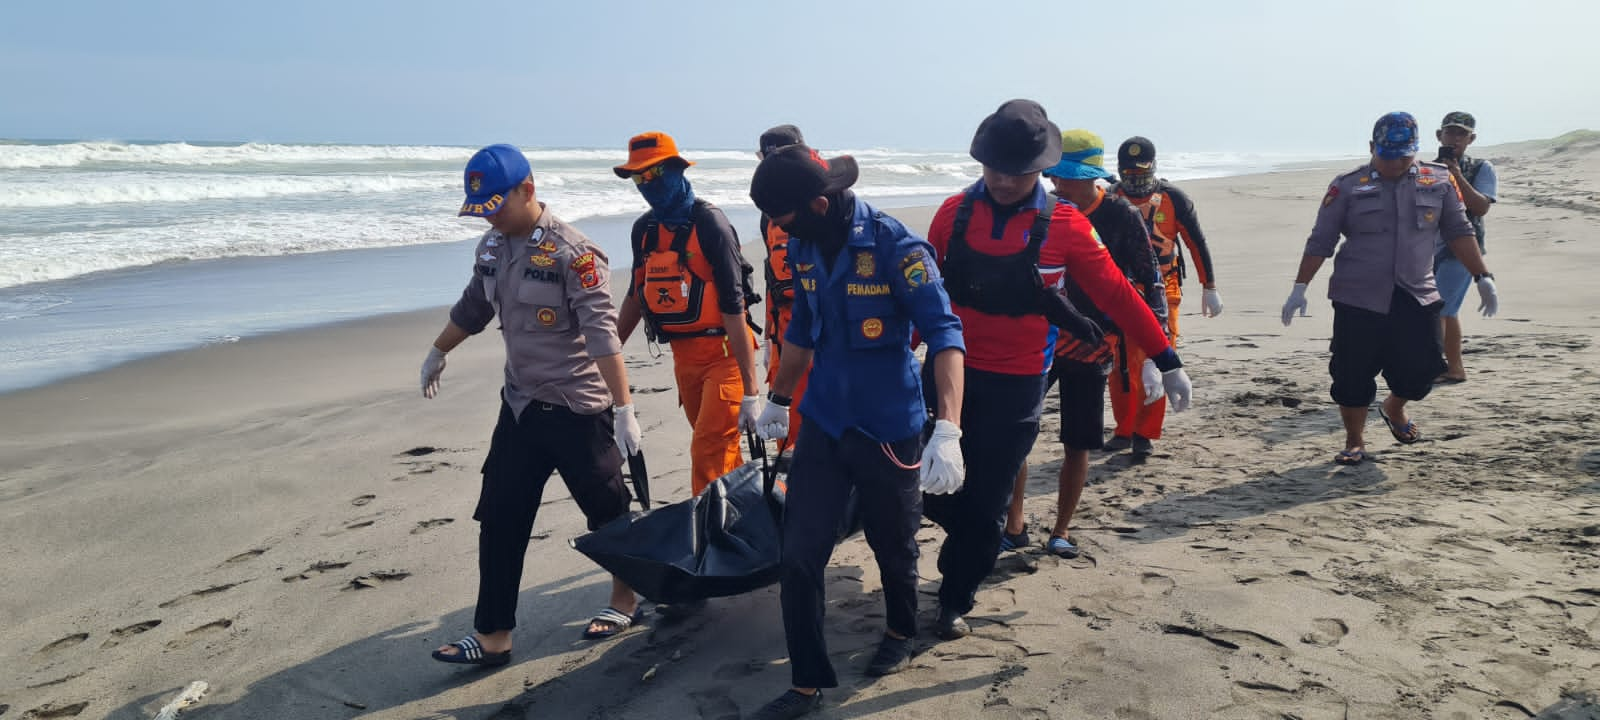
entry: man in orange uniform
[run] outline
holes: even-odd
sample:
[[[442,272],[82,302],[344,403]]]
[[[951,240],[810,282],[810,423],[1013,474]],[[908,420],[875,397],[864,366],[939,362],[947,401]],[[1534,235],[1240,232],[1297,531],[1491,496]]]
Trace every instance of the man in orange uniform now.
[[[1156,151],[1150,140],[1136,136],[1125,141],[1118,150],[1119,181],[1112,192],[1126,199],[1142,214],[1148,227],[1166,289],[1168,337],[1175,346],[1178,342],[1181,283],[1187,272],[1185,259],[1178,244],[1180,237],[1189,250],[1188,256],[1203,286],[1202,313],[1206,318],[1220,315],[1223,305],[1215,283],[1214,268],[1206,241],[1198,223],[1193,203],[1185,193],[1156,175]],[[1116,426],[1113,438],[1104,445],[1107,450],[1118,451],[1131,448],[1135,456],[1146,457],[1153,453],[1153,441],[1160,438],[1166,409],[1164,400],[1145,401],[1143,388],[1137,384],[1124,385],[1112,381],[1110,388]],[[1147,359],[1137,348],[1127,347],[1113,339],[1118,375],[1139,373]]]
[[[755,376],[755,343],[748,330],[743,275],[745,266],[735,231],[719,209],[696,198],[683,170],[693,164],[681,157],[671,136],[660,132],[646,132],[630,139],[628,162],[613,169],[619,177],[631,178],[651,208],[635,222],[630,236],[633,253],[632,281],[619,313],[618,334],[624,344],[642,319],[651,340],[670,343],[680,402],[693,428],[691,443],[691,487],[695,494],[742,464],[740,429],[753,430],[761,408]]]
[[[766,295],[768,306],[764,359],[768,369],[767,376],[768,387],[772,386],[781,363],[782,339],[791,319],[794,299],[792,268],[788,260],[789,234],[762,212],[760,219],[761,234],[766,248]],[[804,143],[803,135],[796,126],[786,124],[773,127],[762,134],[759,139],[758,159],[762,159],[784,147]],[[798,410],[807,385],[809,371],[802,375],[794,389],[790,406],[788,434],[783,443],[791,446],[798,436],[801,419]]]

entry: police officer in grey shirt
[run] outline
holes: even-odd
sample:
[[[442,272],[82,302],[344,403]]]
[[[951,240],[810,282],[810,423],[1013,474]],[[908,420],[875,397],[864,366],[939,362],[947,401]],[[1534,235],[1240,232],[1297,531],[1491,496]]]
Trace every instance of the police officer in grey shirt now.
[[[545,484],[557,469],[592,530],[625,513],[630,500],[621,472],[623,454],[633,454],[640,442],[640,427],[634,415],[617,332],[606,257],[588,238],[547,211],[537,200],[528,160],[513,145],[491,145],[474,155],[464,171],[467,199],[459,214],[483,217],[491,224],[475,250],[474,274],[422,365],[421,390],[428,399],[438,392],[446,354],[499,316],[507,357],[499,418],[483,468],[483,485],[473,518],[480,523],[479,552],[480,577],[474,633],[433,652],[440,662],[499,666],[509,662],[524,556]],[[629,587],[613,577],[610,605],[592,619],[583,637],[593,639],[615,636],[639,620],[637,598]]]
[[[1417,161],[1418,127],[1412,115],[1397,111],[1380,117],[1372,130],[1371,162],[1335,179],[1325,195],[1303,255],[1291,294],[1282,309],[1282,321],[1287,327],[1296,312],[1306,315],[1306,288],[1327,257],[1335,257],[1328,293],[1335,309],[1331,352],[1332,397],[1339,406],[1346,435],[1345,447],[1334,459],[1339,464],[1358,464],[1366,459],[1363,433],[1369,407],[1377,395],[1375,378],[1381,371],[1390,390],[1378,413],[1398,443],[1418,442],[1422,434],[1405,409],[1408,401],[1424,399],[1445,367],[1438,315],[1443,304],[1433,276],[1433,249],[1442,240],[1469,271],[1478,287],[1483,315],[1493,316],[1499,308],[1495,284],[1483,261],[1460,194],[1446,165]],[[1345,240],[1334,256],[1341,234]]]

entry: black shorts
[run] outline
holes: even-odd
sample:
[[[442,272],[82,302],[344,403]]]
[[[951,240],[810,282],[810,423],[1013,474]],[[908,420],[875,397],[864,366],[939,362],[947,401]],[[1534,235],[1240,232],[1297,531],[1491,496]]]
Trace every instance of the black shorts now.
[[[1096,450],[1102,448],[1104,443],[1104,401],[1106,390],[1106,375],[1101,365],[1058,359],[1052,365],[1048,383],[1059,384],[1060,425],[1059,440],[1066,448],[1074,450]]]
[[[1422,306],[1406,291],[1396,288],[1388,315],[1335,302],[1329,371],[1333,381],[1330,394],[1337,404],[1344,407],[1368,407],[1375,399],[1377,390],[1375,377],[1381,373],[1392,394],[1407,400],[1423,400],[1431,391],[1434,379],[1448,368],[1443,357],[1442,332],[1439,317],[1444,301]]]
[[[626,513],[631,497],[623,478],[621,453],[615,441],[614,414],[610,408],[594,415],[582,415],[566,407],[534,401],[524,409],[519,419],[504,400],[483,469],[483,485],[473,518],[483,523],[510,523],[531,525],[540,505],[545,485],[553,471],[558,471],[592,530]]]

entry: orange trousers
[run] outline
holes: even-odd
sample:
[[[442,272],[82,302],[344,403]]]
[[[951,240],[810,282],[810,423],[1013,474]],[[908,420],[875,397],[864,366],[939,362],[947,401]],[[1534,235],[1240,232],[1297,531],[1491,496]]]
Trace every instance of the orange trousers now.
[[[690,447],[692,492],[697,495],[713,482],[743,464],[740,434],[738,430],[738,414],[744,390],[737,360],[730,351],[728,339],[724,336],[687,338],[672,341],[671,345],[680,403],[692,428]]]
[[[1154,440],[1160,439],[1166,410],[1165,396],[1148,405],[1144,404],[1145,395],[1141,380],[1141,369],[1147,356],[1142,350],[1128,343],[1120,335],[1108,334],[1107,339],[1111,344],[1114,359],[1113,370],[1109,379],[1110,400],[1115,420],[1115,436],[1129,438],[1135,433],[1147,439]],[[1124,389],[1124,378],[1127,378],[1128,388]]]
[[[1165,291],[1168,307],[1168,330],[1169,341],[1175,344],[1179,334],[1179,308],[1182,296],[1180,275],[1175,267],[1164,274]]]

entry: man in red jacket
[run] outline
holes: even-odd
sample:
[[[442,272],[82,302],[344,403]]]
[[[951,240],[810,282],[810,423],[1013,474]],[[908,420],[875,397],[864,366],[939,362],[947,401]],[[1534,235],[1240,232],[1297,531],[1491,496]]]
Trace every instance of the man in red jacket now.
[[[1063,295],[1054,290],[1066,266],[1079,265],[1072,275],[1095,297],[1108,297],[1107,305],[1149,313],[1095,236],[1087,218],[1066,204],[1052,208],[1039,175],[1061,159],[1060,131],[1035,101],[1013,99],[982,121],[969,151],[984,166],[981,180],[942,203],[928,232],[956,315],[961,317],[966,348],[961,447],[968,466],[963,487],[951,494],[926,494],[924,513],[947,531],[938,562],[942,578],[936,634],[943,639],[960,638],[971,631],[962,616],[971,611],[978,586],[993,569],[1001,538],[1001,518],[1009,502],[1013,480],[1038,433],[1046,373],[1055,345],[1056,328],[1064,328],[1086,342],[1100,343],[1100,329],[1077,313]],[[1152,315],[1143,324],[1117,316],[1128,332],[1166,339]],[[1163,359],[1167,369],[1182,378],[1181,363],[1170,349]],[[1187,403],[1186,377],[1182,402]]]

